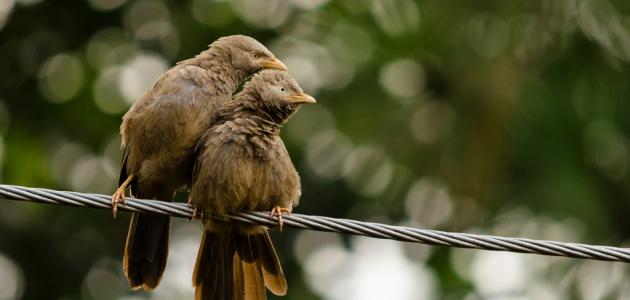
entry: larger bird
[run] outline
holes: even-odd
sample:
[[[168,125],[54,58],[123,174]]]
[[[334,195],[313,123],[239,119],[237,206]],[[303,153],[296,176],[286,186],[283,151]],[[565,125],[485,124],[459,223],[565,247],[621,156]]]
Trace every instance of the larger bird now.
[[[236,35],[221,38],[210,45],[208,50],[202,52],[195,57],[181,62],[162,75],[155,84],[125,115],[121,127],[122,143],[124,150],[120,179],[120,186],[112,198],[113,213],[115,217],[119,201],[124,204],[125,189],[130,186],[132,195],[138,198],[166,200],[171,201],[175,192],[189,183],[194,161],[194,147],[207,127],[210,119],[220,105],[227,101],[246,78],[263,68],[287,69],[264,45],[249,36]],[[168,216],[144,215],[134,213],[129,228],[123,261],[125,274],[132,288],[154,289],[159,283],[167,261],[170,220]]]
[[[315,99],[303,92],[294,79],[285,72],[270,70],[264,70],[255,75],[233,99],[222,106],[214,117],[213,124],[199,142],[189,202],[203,218],[204,231],[196,262],[193,277],[196,299],[210,300],[255,299],[266,299],[265,286],[276,295],[286,295],[287,285],[277,256],[265,227],[256,225],[237,224],[213,219],[208,216],[243,210],[266,210],[279,215],[283,212],[289,212],[298,202],[301,193],[299,176],[279,135],[282,124],[295,112],[300,104],[315,103]]]

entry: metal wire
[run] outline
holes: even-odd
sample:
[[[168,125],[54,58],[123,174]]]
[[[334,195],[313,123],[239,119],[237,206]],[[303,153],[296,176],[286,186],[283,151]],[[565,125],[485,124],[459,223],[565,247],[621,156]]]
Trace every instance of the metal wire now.
[[[292,214],[283,217],[285,226],[295,228],[329,232],[335,232],[361,236],[441,246],[525,253],[596,260],[625,262],[630,264],[630,249],[625,248],[529,239],[429,230],[344,219],[298,214]],[[10,185],[0,185],[0,199],[26,201],[107,209],[111,209],[111,196],[106,195],[61,191],[39,188],[32,188]],[[119,210],[146,213],[160,214],[178,217],[192,218],[192,208],[183,203],[178,203],[127,198],[125,206],[119,206]],[[269,212],[238,212],[221,217],[228,220],[269,226],[277,226],[278,222],[277,217],[271,218]]]

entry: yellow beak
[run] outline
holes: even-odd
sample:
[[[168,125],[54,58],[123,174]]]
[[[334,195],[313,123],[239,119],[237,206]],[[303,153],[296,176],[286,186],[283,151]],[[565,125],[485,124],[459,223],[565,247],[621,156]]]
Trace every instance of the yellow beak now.
[[[288,98],[291,103],[300,104],[312,104],[316,103],[316,99],[313,97],[307,94],[304,93],[300,95],[296,95],[288,96]]]
[[[274,58],[271,60],[261,62],[261,65],[265,68],[277,69],[287,71],[288,69],[284,63],[278,59],[276,58]]]

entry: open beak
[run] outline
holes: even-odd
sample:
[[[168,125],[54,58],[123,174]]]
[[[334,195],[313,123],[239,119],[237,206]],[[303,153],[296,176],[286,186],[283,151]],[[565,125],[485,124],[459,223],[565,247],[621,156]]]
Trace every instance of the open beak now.
[[[284,63],[278,59],[276,58],[274,58],[271,60],[261,62],[261,65],[265,68],[277,69],[287,71],[288,69]]]
[[[316,102],[315,98],[307,94],[304,93],[300,95],[296,95],[288,96],[288,98],[291,103],[298,104],[312,104],[316,103]]]

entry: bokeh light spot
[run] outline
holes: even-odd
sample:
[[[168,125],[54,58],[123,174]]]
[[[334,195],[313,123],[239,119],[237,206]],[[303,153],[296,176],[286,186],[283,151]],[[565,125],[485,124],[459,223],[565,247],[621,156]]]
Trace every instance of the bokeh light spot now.
[[[447,103],[435,101],[427,101],[420,104],[419,108],[414,112],[410,120],[410,127],[414,138],[421,144],[432,144],[443,140],[449,136],[452,133],[455,126],[456,115],[452,108]]]
[[[306,157],[308,164],[313,171],[322,178],[332,179],[338,178],[342,173],[343,163],[352,150],[353,146],[350,140],[341,133],[332,128],[319,133],[309,140],[306,149]]]
[[[411,97],[419,94],[423,89],[425,77],[422,67],[416,62],[410,59],[400,59],[389,63],[383,67],[379,75],[380,83],[386,91],[395,96],[400,97]]]
[[[506,48],[510,35],[510,29],[506,21],[499,17],[494,15],[481,15],[471,20],[467,26],[468,36],[468,41],[480,56],[488,59],[496,56]]]
[[[486,297],[497,295],[521,292],[527,285],[527,272],[526,263],[521,256],[503,252],[477,252],[472,264],[472,279],[479,292]]]
[[[165,37],[173,33],[174,29],[170,22],[159,20],[161,21],[156,21],[147,23],[142,25],[143,26],[138,27],[135,33],[136,38],[143,40],[157,39]]]
[[[64,44],[62,39],[57,32],[44,28],[29,35],[24,36],[21,41],[18,57],[23,73],[29,76],[38,74],[36,73],[41,70],[42,63],[46,60],[50,58],[54,55],[62,52],[64,48]]]
[[[285,63],[291,72],[292,76],[296,79],[305,90],[312,91],[317,90],[321,85],[319,73],[317,68],[314,63],[310,60],[304,57],[300,56],[293,56],[282,59]]]
[[[0,2],[0,29],[3,29],[2,28],[8,20],[13,9],[15,3],[14,0],[5,0]]]
[[[84,73],[82,63],[75,56],[67,54],[58,54],[48,59],[42,66],[39,71],[39,84],[40,90],[49,101],[57,103],[68,101],[78,94],[82,86]]]
[[[619,59],[630,61],[630,22],[627,16],[620,15],[609,1],[580,1],[577,5],[577,10],[579,25],[583,32],[589,37],[594,40],[610,54]]]
[[[352,248],[348,250],[337,244],[326,244],[311,251],[304,264],[307,275],[307,281],[313,290],[327,299],[361,300],[382,299],[434,299],[436,295],[436,282],[435,275],[423,266],[406,258],[400,243],[388,241],[364,238],[352,238]]]
[[[334,117],[330,111],[323,105],[314,105],[312,106],[308,106],[301,108],[299,113],[295,114],[291,119],[290,125],[286,126],[284,130],[292,139],[305,143],[314,136],[323,131],[334,127]]]
[[[122,267],[119,262],[108,258],[102,258],[94,263],[86,277],[83,284],[83,294],[84,298],[99,300],[116,299],[125,294],[128,288],[127,282],[122,276]]]
[[[297,7],[307,10],[312,10],[317,8],[323,5],[329,1],[330,0],[291,0],[292,3]]]
[[[0,300],[6,300],[21,299],[24,289],[24,277],[21,270],[18,265],[17,265],[7,257],[1,254],[0,255]]]
[[[191,287],[190,280],[199,246],[201,233],[201,226],[184,220],[173,220],[174,227],[169,244],[169,257],[162,282],[159,288],[151,295],[151,299],[156,300],[181,299],[190,299],[194,298],[194,291]]]
[[[134,3],[125,15],[125,26],[127,31],[131,32],[134,38],[141,43],[156,44],[160,47],[162,52],[169,58],[174,58],[179,50],[180,39],[177,31],[171,22],[170,11],[166,4],[160,1],[140,1]]]
[[[346,22],[338,22],[334,27],[329,36],[326,43],[330,52],[334,55],[341,61],[351,62],[353,64],[358,65],[366,62],[372,57],[374,50],[374,45],[370,34],[360,27]]]
[[[623,273],[628,269],[616,264],[606,264],[590,261],[585,261],[579,266],[576,280],[577,289],[582,297],[579,298],[584,299],[605,299],[610,298],[611,292],[621,285],[627,286],[627,278],[623,277],[628,275]],[[619,300],[624,298],[615,298]],[[603,277],[607,280],[602,280]]]
[[[340,290],[343,289],[340,275],[347,272],[344,267],[344,262],[348,260],[348,252],[339,245],[325,245],[317,248],[310,254],[304,263],[304,268],[307,275],[307,282],[312,289],[320,294],[328,295],[341,292]]]
[[[170,18],[170,12],[166,4],[161,1],[153,1],[143,0],[135,2],[130,6],[125,15],[125,24],[127,29],[134,34],[143,26],[148,23],[159,21],[168,21]]]
[[[372,13],[375,19],[383,31],[390,35],[400,35],[406,33],[414,33],[418,31],[420,22],[420,12],[416,2],[411,0],[374,0],[372,3]]]
[[[51,171],[55,180],[61,185],[68,187],[76,191],[98,193],[110,193],[116,186],[116,178],[118,174],[106,171],[111,168],[111,162],[104,157],[93,154],[85,145],[77,143],[64,141],[57,144],[52,152],[51,165]]]
[[[122,64],[132,57],[135,53],[136,49],[131,43],[125,32],[118,28],[107,28],[99,31],[93,35],[87,45],[86,53],[87,61],[93,68],[98,69],[104,68],[106,66]]]
[[[285,23],[290,15],[291,9],[290,1],[270,0],[265,1],[253,0],[237,0],[232,2],[233,8],[240,16],[245,21],[255,26],[263,28],[275,28]]]
[[[97,158],[90,155],[86,155],[78,160],[73,167],[70,176],[70,184],[72,189],[78,191],[84,191],[86,192],[91,191],[90,188],[91,183],[95,180],[97,175],[97,171],[99,167],[99,163]]]
[[[355,71],[355,65],[356,59],[345,59],[346,55],[343,54],[333,55],[332,52],[341,52],[348,51],[348,48],[356,49],[346,44],[352,43],[347,36],[342,42],[335,38],[329,38],[327,42],[328,48],[312,42],[302,39],[285,37],[277,40],[272,43],[270,48],[280,59],[286,63],[291,73],[305,90],[314,94],[319,88],[337,89],[345,86],[351,82]],[[366,52],[370,52],[368,44]],[[333,49],[333,47],[339,47],[339,49]]]
[[[363,146],[355,149],[348,156],[344,162],[343,173],[350,187],[357,192],[367,196],[379,194],[385,190],[389,184],[392,178],[394,169],[393,165],[384,152],[380,149],[368,146]]]
[[[103,11],[109,11],[117,8],[123,5],[128,0],[88,0],[89,5],[94,9],[96,10]]]
[[[423,178],[414,183],[408,193],[405,202],[405,210],[416,223],[423,227],[433,228],[450,220],[452,214],[453,206],[450,194],[446,186],[441,180],[429,178]]]
[[[167,70],[168,65],[165,59],[160,56],[152,54],[140,54],[136,56],[123,66],[122,73],[119,79],[118,86],[126,102],[132,104],[140,98],[156,81],[159,76]]]
[[[113,114],[118,114],[124,112],[129,106],[118,87],[122,69],[118,67],[108,67],[102,71],[94,82],[93,93],[93,98],[98,108],[106,113]]]
[[[69,186],[70,184],[69,180],[71,169],[76,160],[89,152],[88,148],[81,144],[69,142],[63,142],[58,145],[56,145],[52,152],[51,165],[51,170],[54,178],[59,185],[65,186]]]
[[[333,248],[338,247],[342,244],[341,236],[338,234],[334,234],[315,231],[306,231],[301,231],[295,240],[294,248],[294,252],[295,256],[302,264],[306,264],[306,263],[312,253],[318,249],[329,246]]]

